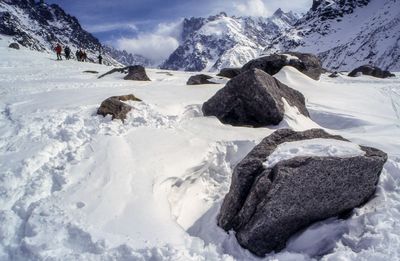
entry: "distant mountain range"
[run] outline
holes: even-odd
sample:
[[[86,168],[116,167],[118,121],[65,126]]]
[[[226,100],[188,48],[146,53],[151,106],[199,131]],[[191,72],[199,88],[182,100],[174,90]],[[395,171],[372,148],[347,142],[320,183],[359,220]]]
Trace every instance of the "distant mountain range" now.
[[[400,71],[400,1],[396,0],[314,0],[310,10],[302,16],[290,12],[286,13],[279,8],[270,18],[229,16],[223,13],[205,18],[191,18],[183,20],[180,46],[160,65],[153,65],[149,59],[103,45],[92,35],[83,29],[76,18],[65,13],[58,5],[36,4],[34,0],[1,0],[0,5],[0,34],[10,36],[22,45],[38,51],[50,51],[57,41],[75,48],[84,47],[89,53],[89,57],[94,60],[99,52],[104,52],[107,64],[139,64],[147,66],[159,66],[164,69],[194,71],[214,71],[228,67],[238,67],[257,56],[284,51],[296,51],[313,53],[318,55],[327,69],[336,70],[349,70],[364,64],[372,64],[387,70]]]

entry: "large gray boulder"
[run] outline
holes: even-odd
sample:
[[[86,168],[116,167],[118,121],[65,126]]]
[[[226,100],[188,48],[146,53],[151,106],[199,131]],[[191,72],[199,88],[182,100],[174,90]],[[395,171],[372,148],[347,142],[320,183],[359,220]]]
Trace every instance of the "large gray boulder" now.
[[[356,77],[362,75],[367,75],[372,76],[378,78],[382,78],[395,77],[395,75],[388,71],[385,71],[377,67],[369,65],[364,65],[357,68],[350,72],[348,76],[351,77]]]
[[[315,80],[319,80],[321,75],[324,71],[321,63],[318,57],[312,54],[301,53],[295,52],[289,52],[281,54],[275,54],[267,56],[262,57],[252,60],[243,66],[242,71],[245,71],[250,69],[257,68],[262,70],[271,75],[278,73],[284,66],[291,66],[295,68],[304,74]]]
[[[233,78],[237,76],[242,72],[241,69],[242,68],[222,68],[218,75],[216,76],[220,76],[232,79]]]
[[[202,74],[198,74],[200,75],[195,75],[190,77],[187,82],[187,85],[195,85],[212,84],[217,84],[217,83],[212,81],[213,77],[212,77],[208,75]]]
[[[124,80],[144,81],[150,81],[150,78],[147,76],[146,71],[144,67],[139,65],[135,65],[133,66],[129,66],[122,68],[115,68],[104,74],[98,77],[98,79],[99,79],[111,74],[116,73],[127,74],[125,75]]]
[[[123,102],[126,101],[142,101],[136,97],[132,94],[128,95],[118,96],[115,96],[111,97],[102,102],[97,112],[98,115],[101,115],[105,117],[107,115],[111,115],[113,120],[115,119],[119,119],[123,121],[126,119],[127,114],[131,111],[132,108],[133,107]]]
[[[246,126],[261,127],[269,125],[277,125],[282,121],[285,113],[282,97],[292,106],[296,106],[303,115],[310,116],[305,105],[305,98],[301,93],[285,85],[266,73],[258,69],[251,69],[230,80],[223,89],[219,90],[213,97],[203,104],[202,110],[205,116],[215,116],[223,123],[235,126]]]
[[[18,50],[20,49],[20,47],[18,43],[12,43],[9,45],[9,49],[10,48]]]
[[[320,129],[315,129],[302,132],[297,132],[287,129],[281,129],[266,138],[249,153],[234,169],[230,190],[223,202],[218,218],[218,225],[227,231],[233,229],[240,245],[261,257],[272,251],[278,251],[284,248],[288,239],[294,234],[315,222],[340,215],[364,204],[374,195],[380,174],[387,159],[387,155],[382,151],[368,147],[360,147],[365,153],[364,155],[344,158],[336,157],[297,157],[279,162],[271,168],[265,168],[263,164],[269,155],[274,152],[278,145],[287,142],[300,141],[319,138],[347,141],[339,136],[331,135]]]

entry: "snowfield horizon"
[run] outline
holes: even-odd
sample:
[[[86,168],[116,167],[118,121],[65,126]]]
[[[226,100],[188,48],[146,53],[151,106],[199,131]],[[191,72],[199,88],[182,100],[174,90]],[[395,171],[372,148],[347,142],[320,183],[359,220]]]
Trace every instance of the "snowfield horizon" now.
[[[285,117],[279,125],[260,128],[236,127],[222,124],[216,117],[203,117],[202,105],[224,86],[228,79],[216,84],[186,86],[187,79],[197,73],[156,69],[146,69],[150,82],[124,81],[121,74],[112,74],[100,79],[96,78],[114,68],[98,64],[73,61],[56,61],[54,55],[29,50],[23,47],[19,50],[7,48],[12,39],[1,36],[0,49],[0,260],[246,260],[400,260],[400,107],[400,72],[395,72],[395,77],[384,79],[362,76],[354,78],[342,75],[334,79],[323,73],[320,80],[313,80],[292,67],[287,66],[274,75],[276,79],[303,94],[310,117],[301,114],[298,109],[284,101]],[[363,206],[354,210],[348,219],[333,218],[316,223],[293,236],[282,251],[259,258],[240,246],[233,231],[227,233],[217,225],[217,218],[222,202],[230,187],[233,168],[263,139],[283,127],[298,131],[320,128],[333,135],[340,135],[358,145],[374,147],[388,153],[388,158],[379,181],[375,196]],[[274,163],[299,155],[337,155],[344,157],[363,155],[358,146],[314,140],[312,144],[294,151],[290,144],[268,159]],[[95,114],[101,102],[112,96],[133,94],[143,102],[125,102],[133,107],[124,122]]]

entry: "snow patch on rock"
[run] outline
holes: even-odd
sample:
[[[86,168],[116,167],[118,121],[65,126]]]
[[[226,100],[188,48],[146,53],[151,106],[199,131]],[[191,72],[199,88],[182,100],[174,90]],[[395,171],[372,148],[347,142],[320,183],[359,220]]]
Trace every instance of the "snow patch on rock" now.
[[[337,157],[344,158],[360,156],[366,153],[361,149],[359,145],[350,142],[338,140],[330,139],[311,139],[309,140],[297,141],[284,143],[279,145],[275,150],[266,160],[263,164],[265,168],[273,168],[277,164],[282,161],[288,160],[297,157]]]

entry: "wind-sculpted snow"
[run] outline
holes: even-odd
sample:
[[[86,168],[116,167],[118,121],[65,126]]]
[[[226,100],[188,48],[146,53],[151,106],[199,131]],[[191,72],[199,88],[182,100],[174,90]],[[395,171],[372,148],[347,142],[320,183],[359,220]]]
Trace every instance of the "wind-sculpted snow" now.
[[[365,76],[354,78],[343,76],[333,79],[323,75],[320,81],[315,81],[303,75],[293,68],[285,67],[276,76],[280,81],[304,94],[311,114],[311,119],[299,113],[298,109],[285,102],[285,117],[280,126],[255,129],[223,125],[215,118],[202,116],[201,105],[225,85],[186,86],[186,82],[192,73],[152,70],[148,70],[151,82],[123,81],[121,75],[112,75],[98,80],[95,74],[82,73],[87,70],[97,71],[101,74],[109,71],[110,67],[72,61],[55,62],[49,54],[25,50],[8,49],[9,39],[3,38],[0,42],[0,215],[0,260],[260,260],[241,248],[233,235],[218,228],[216,218],[222,200],[229,187],[232,169],[253,147],[277,128],[287,127],[302,131],[325,124],[328,132],[341,135],[359,144],[374,146],[388,153],[390,158],[382,174],[376,197],[347,220],[332,219],[318,223],[292,238],[286,249],[279,253],[266,255],[265,260],[330,260],[334,259],[351,260],[364,257],[368,260],[394,260],[400,258],[398,243],[400,237],[398,219],[400,172],[399,136],[399,74],[395,78],[380,80]],[[143,102],[130,103],[133,108],[124,122],[96,115],[100,103],[109,96],[133,94]],[[341,122],[342,117],[347,119],[346,125]]]

